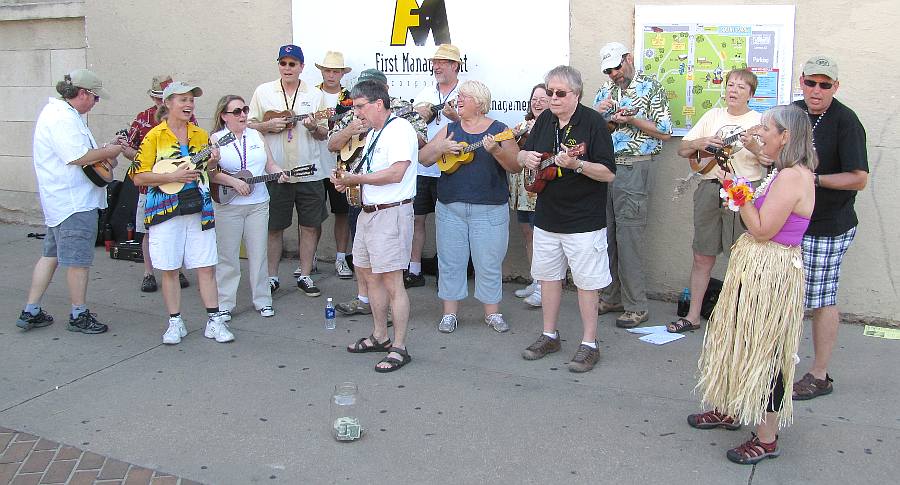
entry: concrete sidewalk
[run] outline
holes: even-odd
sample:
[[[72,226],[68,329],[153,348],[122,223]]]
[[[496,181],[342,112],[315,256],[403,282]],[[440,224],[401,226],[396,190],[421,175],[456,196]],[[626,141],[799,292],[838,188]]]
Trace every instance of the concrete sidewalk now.
[[[192,287],[183,292],[183,313],[190,334],[177,347],[160,344],[166,321],[161,293],[140,294],[141,264],[111,260],[99,247],[88,294],[89,307],[112,331],[94,336],[66,332],[65,319],[69,308],[64,273],[57,273],[42,306],[58,319],[52,326],[23,333],[13,324],[24,302],[41,241],[25,237],[34,227],[0,224],[1,271],[0,298],[6,321],[0,325],[0,426],[205,483],[550,483],[585,481],[600,483],[894,483],[900,474],[896,451],[900,441],[898,342],[862,336],[862,326],[843,326],[834,358],[835,394],[796,405],[794,425],[781,433],[782,456],[753,467],[731,464],[724,450],[748,439],[751,429],[700,431],[688,427],[684,417],[700,408],[693,390],[702,331],[660,347],[637,341],[637,336],[614,327],[614,315],[601,316],[602,361],[586,375],[565,370],[581,336],[575,294],[566,291],[561,316],[562,351],[535,362],[524,361],[519,355],[539,334],[541,315],[511,295],[516,286],[506,286],[502,309],[513,330],[501,335],[482,324],[480,304],[471,299],[462,304],[459,329],[448,336],[435,330],[441,313],[432,277],[425,287],[409,290],[413,304],[409,348],[414,361],[399,372],[382,375],[372,371],[379,354],[348,354],[343,346],[371,332],[370,317],[338,317],[337,331],[323,329],[325,296],[341,301],[355,295],[355,282],[339,280],[326,270],[318,280],[323,297],[307,298],[290,285],[294,261],[283,262],[280,275],[287,284],[275,294],[276,318],[262,319],[249,305],[249,291],[243,284],[232,326],[237,341],[220,345],[202,336],[205,317],[192,273]],[[330,436],[329,402],[335,383],[355,381],[364,397],[366,435],[356,443],[336,443]],[[663,324],[674,318],[674,304],[652,301],[650,324]],[[798,373],[806,372],[812,350],[806,325]]]

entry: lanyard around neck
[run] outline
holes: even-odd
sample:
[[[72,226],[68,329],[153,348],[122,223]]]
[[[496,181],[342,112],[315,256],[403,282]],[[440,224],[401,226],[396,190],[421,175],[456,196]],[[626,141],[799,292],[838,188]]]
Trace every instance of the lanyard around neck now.
[[[396,119],[397,117],[389,114],[389,117],[383,126],[378,132],[375,136],[371,144],[367,148],[363,158],[365,162],[366,166],[366,172],[371,174],[371,161],[374,149],[381,135],[384,131],[389,123]],[[358,168],[362,166],[361,162]]]

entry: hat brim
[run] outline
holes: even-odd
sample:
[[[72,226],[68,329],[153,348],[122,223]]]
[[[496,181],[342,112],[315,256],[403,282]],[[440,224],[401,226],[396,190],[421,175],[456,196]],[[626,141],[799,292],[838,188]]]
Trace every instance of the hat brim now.
[[[433,57],[432,56],[431,60],[446,60],[461,63],[461,59],[442,55],[437,55]]]
[[[343,70],[344,74],[351,72],[352,68],[345,66],[333,66],[323,65],[316,63],[315,62],[314,66],[321,70],[326,69],[332,69]]]
[[[802,70],[802,74],[806,76],[819,75],[825,76],[833,81],[837,81],[837,78],[833,76],[834,72],[825,72],[829,70],[824,69],[810,68]]]
[[[148,95],[154,98],[162,99],[163,95],[163,91],[162,90],[158,91],[154,91],[153,89],[149,89],[147,92]]]
[[[106,91],[103,87],[99,87],[97,88],[89,90],[93,92],[97,95],[102,99],[111,99],[111,97],[108,91]]]

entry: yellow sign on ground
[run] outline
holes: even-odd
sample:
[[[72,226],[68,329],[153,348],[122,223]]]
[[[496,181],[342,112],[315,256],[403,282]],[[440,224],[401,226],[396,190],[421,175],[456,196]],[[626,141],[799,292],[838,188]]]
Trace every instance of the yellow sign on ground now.
[[[877,326],[866,325],[863,334],[866,336],[896,340],[900,340],[900,329],[896,328],[877,327]]]

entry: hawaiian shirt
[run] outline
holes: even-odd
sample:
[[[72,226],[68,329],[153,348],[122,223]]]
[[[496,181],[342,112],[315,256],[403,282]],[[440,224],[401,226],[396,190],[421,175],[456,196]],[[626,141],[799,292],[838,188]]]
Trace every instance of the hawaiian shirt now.
[[[391,104],[390,108],[392,113],[396,114],[401,111],[403,112],[401,117],[407,120],[412,126],[415,131],[422,139],[427,140],[427,125],[414,108],[411,103],[400,98],[391,97]],[[355,118],[355,114],[352,110],[336,121],[333,127],[329,132],[329,138],[349,125]]]
[[[612,98],[617,104],[619,108],[628,108],[636,110],[636,117],[655,121],[656,129],[663,133],[672,134],[672,125],[666,92],[656,79],[639,73],[624,91],[618,86],[609,82],[600,89],[595,97],[593,105],[597,106],[604,98]],[[662,148],[662,142],[630,124],[621,124],[611,133],[614,151],[617,156],[634,156],[658,154]],[[605,119],[609,122],[613,112],[602,113]]]
[[[161,160],[177,158],[182,157],[178,139],[169,128],[166,121],[162,121],[147,133],[142,142],[128,173],[132,176],[139,173],[150,172],[155,164]],[[147,227],[164,222],[178,215],[178,194],[167,194],[156,187],[148,187],[145,207],[144,222]],[[212,200],[209,191],[207,171],[202,171],[200,178],[195,184],[199,190],[202,199],[201,222],[201,230],[212,229],[215,225]],[[192,123],[188,123],[188,155],[194,155],[203,149],[209,142],[209,136],[207,132]]]
[[[137,114],[127,131],[126,140],[131,148],[138,150],[143,140],[152,128],[158,124],[156,117],[159,108],[155,105]],[[147,194],[147,187],[139,187],[138,189],[141,194]],[[193,124],[198,124],[193,114],[190,120]]]
[[[525,189],[524,169],[517,172],[508,174],[508,183],[510,194],[509,206],[512,210],[534,212],[537,198],[537,193],[530,192]],[[524,143],[525,138],[530,132],[531,128],[529,126],[527,130],[518,141],[520,145]],[[526,120],[515,127],[518,129],[528,126]]]

